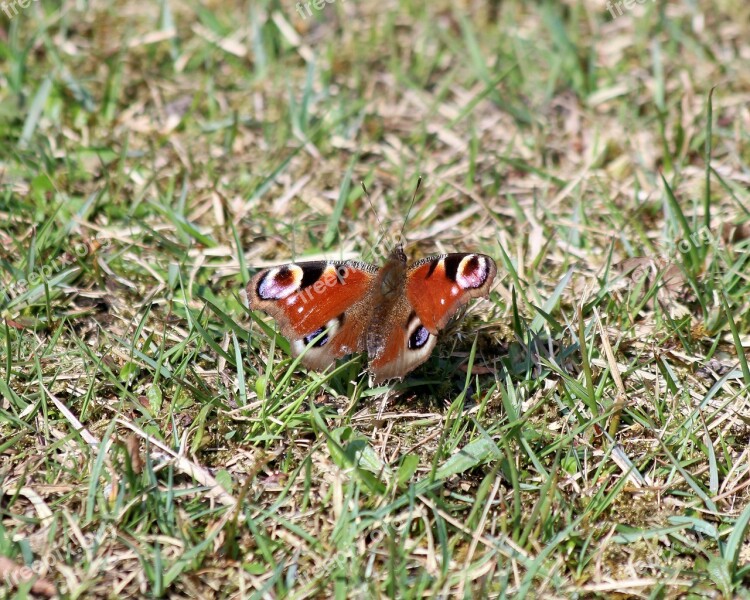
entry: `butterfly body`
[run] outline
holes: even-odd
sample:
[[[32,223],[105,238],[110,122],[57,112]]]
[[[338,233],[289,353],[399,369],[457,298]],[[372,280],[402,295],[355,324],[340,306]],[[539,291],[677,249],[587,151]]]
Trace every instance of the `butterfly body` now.
[[[356,261],[321,261],[294,263],[262,270],[251,280],[247,289],[250,308],[264,311],[276,319],[283,335],[291,341],[292,353],[296,356],[305,353],[301,362],[312,369],[323,370],[339,358],[355,352],[367,352],[374,383],[401,377],[429,358],[437,340],[437,334],[459,308],[475,297],[487,296],[496,273],[496,265],[490,257],[479,254],[451,254],[428,257],[409,266],[401,245],[397,245],[382,268]]]

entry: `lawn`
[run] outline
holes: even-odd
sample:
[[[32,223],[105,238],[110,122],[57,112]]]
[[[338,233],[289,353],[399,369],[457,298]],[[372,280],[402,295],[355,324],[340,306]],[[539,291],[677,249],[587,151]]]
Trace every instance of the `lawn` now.
[[[0,598],[90,597],[251,598],[491,597],[496,598],[750,598],[750,110],[750,4],[741,0],[400,1],[393,0],[229,1],[6,0],[0,4]],[[402,232],[409,261],[447,252],[475,252],[493,256],[499,270],[488,298],[475,301],[447,326],[429,360],[401,381],[371,386],[365,356],[351,355],[323,373],[304,369],[272,319],[249,309],[244,287],[259,269],[292,261],[357,259],[379,264]]]

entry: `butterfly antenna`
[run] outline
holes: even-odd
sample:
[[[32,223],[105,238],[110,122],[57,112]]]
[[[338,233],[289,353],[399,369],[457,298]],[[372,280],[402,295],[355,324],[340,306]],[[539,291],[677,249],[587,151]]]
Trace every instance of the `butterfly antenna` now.
[[[422,176],[420,175],[417,181],[413,195],[408,209],[406,215],[401,231],[400,236],[401,243],[403,243],[404,238],[403,234],[410,215],[411,211],[413,207],[418,193],[422,182]]]
[[[386,235],[382,222],[379,218],[377,212],[374,207],[372,203],[370,194],[366,187],[365,182],[361,180],[361,186],[370,206],[372,211],[375,216],[378,223],[378,228],[380,231],[380,235],[377,241],[374,246],[375,249],[379,248],[382,241]]]

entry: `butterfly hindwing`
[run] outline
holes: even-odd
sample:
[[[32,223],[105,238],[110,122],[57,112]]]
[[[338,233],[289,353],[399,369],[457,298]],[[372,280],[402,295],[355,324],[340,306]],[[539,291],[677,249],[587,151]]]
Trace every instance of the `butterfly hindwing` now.
[[[405,297],[401,297],[399,301],[391,308],[387,317],[380,323],[373,323],[367,339],[367,347],[369,358],[369,368],[374,383],[379,383],[388,379],[400,378],[427,360],[431,354],[438,339],[426,329]]]
[[[378,269],[371,265],[355,261],[312,261],[283,265],[263,270],[254,276],[247,288],[250,308],[264,311],[277,321],[283,335],[291,341],[292,352],[296,356],[302,353],[308,345],[312,343],[303,357],[303,364],[315,369],[323,369],[342,356],[365,350],[366,328],[371,311],[370,293]]]
[[[493,259],[483,254],[456,253],[427,257],[411,265],[407,271],[406,296],[424,327],[433,335],[442,329],[459,308],[467,303],[473,298],[487,296],[497,271],[496,265]]]

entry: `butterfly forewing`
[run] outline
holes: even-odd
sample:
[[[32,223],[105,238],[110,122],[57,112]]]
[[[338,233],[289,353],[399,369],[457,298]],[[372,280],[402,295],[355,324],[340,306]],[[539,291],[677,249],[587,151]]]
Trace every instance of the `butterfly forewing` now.
[[[459,308],[467,303],[473,298],[487,296],[497,271],[495,261],[487,255],[466,253],[457,253],[428,257],[413,264],[407,271],[406,295],[423,325],[433,335],[446,324]]]

